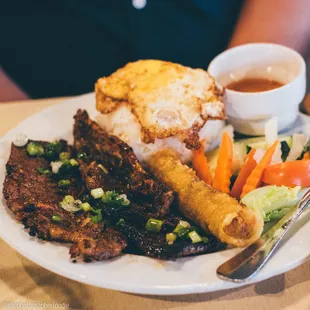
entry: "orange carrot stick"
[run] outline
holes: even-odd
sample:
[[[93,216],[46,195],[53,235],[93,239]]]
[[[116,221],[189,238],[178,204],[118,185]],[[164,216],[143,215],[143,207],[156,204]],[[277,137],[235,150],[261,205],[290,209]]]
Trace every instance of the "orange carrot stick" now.
[[[306,152],[303,157],[303,160],[309,160],[310,158],[310,152]]]
[[[254,157],[256,151],[253,147],[250,152],[249,152],[243,165],[241,168],[236,180],[232,188],[230,195],[236,199],[240,199],[241,194],[244,186],[249,176],[255,167],[256,167],[257,163]]]
[[[269,165],[276,150],[276,148],[279,142],[278,143],[278,140],[274,142],[274,143],[266,152],[264,156],[253,170],[247,179],[246,183],[243,188],[241,196],[241,198],[248,193],[253,190],[259,187],[259,186],[261,182],[262,176],[265,169]]]
[[[222,141],[220,146],[219,155],[215,172],[213,183],[213,187],[216,189],[225,193],[229,193],[230,191],[230,179],[232,175],[232,169],[233,147],[233,143],[230,137],[227,133],[225,131],[222,137]]]
[[[197,176],[206,183],[210,185],[212,184],[212,178],[211,171],[210,171],[208,163],[207,158],[204,151],[204,141],[201,141],[201,146],[199,150],[194,150],[193,153],[193,161],[192,159],[193,167],[195,168]]]

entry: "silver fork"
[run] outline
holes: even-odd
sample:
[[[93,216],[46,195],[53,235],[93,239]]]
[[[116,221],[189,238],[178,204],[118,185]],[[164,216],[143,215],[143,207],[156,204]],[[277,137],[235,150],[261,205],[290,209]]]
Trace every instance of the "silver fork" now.
[[[287,232],[292,226],[293,224],[310,204],[310,191],[309,189],[297,205],[266,233],[254,243],[232,258],[217,268],[217,273],[220,278],[225,280],[239,283],[248,281],[258,273],[266,263],[276,248]]]

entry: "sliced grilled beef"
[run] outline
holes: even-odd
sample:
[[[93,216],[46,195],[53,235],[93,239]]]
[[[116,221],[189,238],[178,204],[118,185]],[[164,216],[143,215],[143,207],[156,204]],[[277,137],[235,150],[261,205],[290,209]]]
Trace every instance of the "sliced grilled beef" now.
[[[219,243],[215,237],[211,236],[208,237],[208,242],[193,243],[189,240],[178,239],[172,244],[167,244],[165,237],[166,233],[156,233],[148,232],[143,229],[140,229],[124,221],[124,222],[119,223],[118,228],[124,235],[126,235],[129,241],[129,246],[127,250],[130,251],[148,256],[161,259],[171,259],[199,254],[215,252],[223,248],[224,244]]]
[[[59,207],[59,203],[65,195],[72,195],[77,198],[84,194],[85,188],[81,181],[81,177],[75,175],[67,176],[71,182],[68,187],[60,189],[56,179],[52,176],[38,172],[36,168],[48,169],[50,164],[48,160],[42,157],[33,157],[28,155],[25,147],[19,148],[12,145],[10,158],[6,166],[7,174],[5,179],[3,192],[8,206],[15,214],[17,219],[23,222],[25,227],[29,229],[31,235],[36,235],[42,239],[73,243],[70,252],[72,257],[80,256],[87,260],[92,259],[98,260],[105,259],[119,255],[126,246],[126,240],[120,233],[112,229],[105,231],[103,222],[96,224],[92,223],[84,212],[70,213]]]
[[[146,211],[155,215],[161,216],[169,213],[174,196],[173,192],[165,185],[161,183],[152,175],[145,171],[138,161],[132,149],[125,143],[116,137],[108,135],[99,125],[90,119],[86,111],[79,110],[75,116],[74,133],[74,146],[79,154],[80,160],[81,172],[88,188],[91,189],[98,187],[102,187],[106,190],[115,190],[127,194],[131,201],[146,207]]]

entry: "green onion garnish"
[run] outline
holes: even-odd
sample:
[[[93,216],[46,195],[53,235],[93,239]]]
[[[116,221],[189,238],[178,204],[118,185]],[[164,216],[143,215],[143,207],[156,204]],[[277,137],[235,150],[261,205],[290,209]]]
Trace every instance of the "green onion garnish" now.
[[[30,156],[40,156],[44,154],[44,149],[41,144],[33,142],[29,142],[31,143],[28,143],[27,147],[27,151]]]
[[[172,233],[167,233],[166,236],[166,240],[168,244],[173,244],[174,242],[177,238],[176,234]]]
[[[84,212],[86,212],[90,210],[91,210],[91,205],[87,202],[85,202],[81,204],[80,207]]]
[[[122,194],[120,195],[114,191],[105,191],[103,195],[101,200],[102,202],[107,204],[110,206],[127,206],[131,203],[130,202],[127,198],[126,194]]]
[[[147,221],[146,226],[146,230],[154,232],[158,232],[160,231],[163,224],[163,221],[162,220],[154,219],[155,218],[151,218]]]
[[[37,155],[37,146],[33,143],[32,142],[28,144],[27,147],[27,151],[29,155],[33,156]]]
[[[64,161],[70,159],[70,153],[68,152],[61,152],[59,155],[59,159],[62,161]]]
[[[77,157],[79,159],[86,159],[88,157],[86,153],[84,152],[80,152],[82,151],[78,152]]]
[[[58,186],[62,187],[66,187],[70,185],[71,183],[71,181],[69,180],[61,180],[58,182]]]
[[[79,200],[75,200],[75,198],[74,197],[70,195],[66,195],[60,203],[60,207],[69,212],[76,212],[81,210],[81,206],[82,202]]]
[[[46,169],[39,167],[36,168],[37,172],[38,172],[43,175],[46,175],[50,173],[51,171],[48,169]]]
[[[186,221],[180,220],[173,232],[176,233],[177,233],[182,229],[188,229],[192,226]]]
[[[92,189],[91,192],[91,196],[92,194],[93,198],[98,199],[103,197],[104,196],[104,192],[102,188],[95,188],[97,189]]]
[[[80,164],[76,161],[78,160],[72,159],[71,158],[69,162],[71,166],[77,166]]]
[[[203,241],[203,240],[199,234],[195,231],[192,231],[188,233],[188,235],[192,241],[192,243],[198,243]]]
[[[209,242],[209,239],[207,237],[203,236],[204,237],[200,237],[202,238],[202,242],[207,243]]]
[[[61,143],[58,141],[54,141],[56,142],[48,143],[45,146],[45,152],[44,156],[48,159],[50,160],[54,160],[59,157],[59,155],[61,151]]]
[[[187,228],[182,227],[182,228],[179,229],[177,233],[177,236],[181,238],[183,238],[187,237],[188,233],[189,233],[189,229]]]
[[[44,149],[42,145],[38,144],[37,147],[37,154],[40,156],[44,154]]]
[[[59,169],[58,172],[60,175],[66,175],[74,173],[75,170],[73,169],[80,165],[78,163],[75,159],[68,159],[64,161],[60,161],[62,164]]]
[[[60,222],[62,220],[60,215],[56,214],[52,216],[52,221],[56,222]]]
[[[55,162],[51,162],[51,165],[50,163],[52,170],[52,171],[55,175],[56,174],[60,171],[59,170],[63,164],[63,162],[59,161]]]
[[[105,191],[103,195],[101,201],[104,203],[108,203],[114,200],[115,201],[118,197],[119,196],[116,192],[112,191]]]
[[[74,197],[70,195],[66,195],[63,200],[63,202],[70,203],[75,203],[75,201]]]
[[[102,220],[102,215],[101,210],[97,210],[95,211],[97,214],[91,217],[91,221],[95,224],[96,224]]]
[[[120,224],[125,222],[126,221],[122,218],[120,219],[119,220],[116,224],[116,226],[119,226]]]
[[[126,206],[130,204],[130,201],[128,199],[126,194],[121,194],[117,200],[122,206]]]

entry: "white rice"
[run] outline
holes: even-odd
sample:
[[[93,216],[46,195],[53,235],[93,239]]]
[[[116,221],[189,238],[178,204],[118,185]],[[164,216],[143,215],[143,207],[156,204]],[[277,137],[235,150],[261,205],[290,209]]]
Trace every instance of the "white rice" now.
[[[156,139],[155,143],[147,144],[141,141],[141,127],[137,119],[131,112],[130,108],[122,104],[119,108],[112,112],[107,114],[101,114],[97,116],[97,121],[99,125],[109,133],[116,136],[125,142],[131,147],[132,147],[138,159],[142,163],[146,163],[150,155],[151,155],[164,148],[171,148],[178,152],[180,158],[183,163],[187,163],[191,161],[192,157],[192,152],[186,148],[184,144],[179,140],[177,136],[164,139]],[[199,133],[200,139],[204,139],[208,142],[204,146],[207,151],[208,146],[218,139],[220,133],[223,128],[225,123],[219,120],[213,120],[206,123]]]

